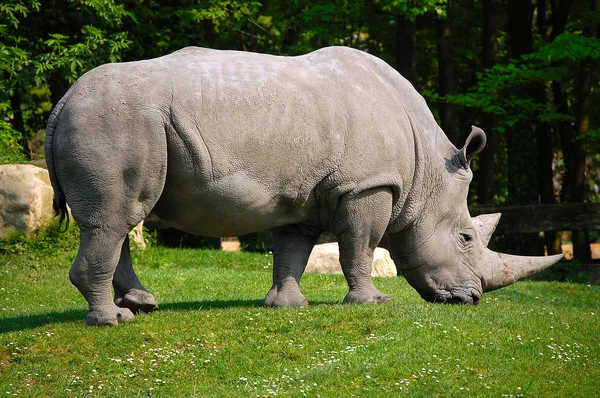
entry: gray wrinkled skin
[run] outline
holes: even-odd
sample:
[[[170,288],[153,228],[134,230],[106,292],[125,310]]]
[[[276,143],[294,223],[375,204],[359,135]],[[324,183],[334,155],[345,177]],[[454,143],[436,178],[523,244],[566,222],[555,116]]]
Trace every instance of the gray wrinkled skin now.
[[[265,305],[299,307],[309,305],[298,286],[311,250],[322,230],[334,232],[340,243],[340,258],[349,289],[344,303],[386,302],[390,297],[375,288],[370,278],[373,251],[386,231],[394,246],[392,255],[413,287],[428,301],[477,303],[483,291],[482,245],[467,210],[466,197],[472,174],[467,162],[485,145],[485,134],[475,127],[469,145],[459,152],[442,133],[423,99],[408,82],[383,61],[358,50],[332,46],[300,57],[281,57],[241,52],[186,48],[158,59],[100,66],[79,79],[52,112],[47,129],[46,156],[55,193],[55,209],[63,209],[65,199],[81,229],[80,247],[69,276],[89,304],[88,324],[115,324],[132,319],[136,311],[149,311],[158,307],[153,296],[143,287],[132,268],[127,233],[152,211],[171,225],[187,232],[211,236],[234,236],[272,228],[275,244],[273,284],[265,299]]]

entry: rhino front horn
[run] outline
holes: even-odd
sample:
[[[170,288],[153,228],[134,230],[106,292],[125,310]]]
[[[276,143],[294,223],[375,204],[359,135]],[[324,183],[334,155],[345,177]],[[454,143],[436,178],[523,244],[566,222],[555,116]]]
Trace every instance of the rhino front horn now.
[[[498,253],[485,248],[484,251],[484,266],[486,269],[482,282],[483,291],[488,292],[513,284],[519,280],[533,275],[553,265],[563,258],[563,254],[550,256],[537,256],[535,257],[511,255],[502,253]]]

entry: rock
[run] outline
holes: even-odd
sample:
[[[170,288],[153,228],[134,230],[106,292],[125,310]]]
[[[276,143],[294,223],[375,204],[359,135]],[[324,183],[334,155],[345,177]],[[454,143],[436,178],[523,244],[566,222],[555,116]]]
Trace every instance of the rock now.
[[[144,239],[143,228],[144,221],[142,221],[128,233],[131,240],[135,243],[140,250],[145,250],[147,247]]]
[[[339,251],[338,242],[333,243],[319,244],[314,247],[309,258],[305,272],[314,273],[321,273],[342,274],[341,265],[339,261]],[[388,250],[378,247],[375,251],[374,255],[372,276],[397,276],[396,266],[391,258]]]
[[[50,183],[48,172],[44,169],[31,165],[24,164],[20,165],[0,165],[0,237],[6,237],[10,230],[19,230],[29,236],[35,230],[50,223],[54,217],[52,208],[53,190]]]

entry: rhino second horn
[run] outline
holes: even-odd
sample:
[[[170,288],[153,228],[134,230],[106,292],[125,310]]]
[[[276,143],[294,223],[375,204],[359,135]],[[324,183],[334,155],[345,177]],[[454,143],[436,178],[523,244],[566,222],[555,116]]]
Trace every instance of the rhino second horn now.
[[[550,256],[538,256],[534,257],[526,256],[519,256],[495,252],[486,248],[484,252],[484,265],[485,269],[482,281],[483,292],[488,292],[513,284],[519,280],[533,275],[553,265],[563,258],[562,254]]]
[[[473,225],[477,231],[481,241],[485,248],[487,247],[492,235],[493,234],[500,219],[502,213],[495,213],[491,214],[483,214],[472,218]]]

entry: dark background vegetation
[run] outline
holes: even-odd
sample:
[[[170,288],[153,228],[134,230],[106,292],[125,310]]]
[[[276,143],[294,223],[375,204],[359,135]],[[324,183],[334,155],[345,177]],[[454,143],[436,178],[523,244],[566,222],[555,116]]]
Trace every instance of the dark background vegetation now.
[[[598,128],[598,59],[600,55],[600,0],[445,0],[418,0],[310,1],[306,0],[262,1],[183,0],[163,2],[148,0],[8,0],[0,4],[0,163],[25,162],[43,157],[43,135],[49,112],[78,76],[103,63],[153,58],[190,45],[297,56],[327,45],[353,46],[382,58],[400,72],[424,95],[437,119],[452,142],[459,148],[474,124],[483,128],[488,137],[487,147],[473,165],[475,175],[469,198],[471,205],[515,205],[568,202],[600,202],[600,134]],[[554,233],[543,236],[504,236],[499,243],[509,251],[539,254],[541,250],[556,251]],[[579,258],[589,262],[589,242],[598,240],[597,234],[582,231],[573,233],[574,248],[588,247]]]

